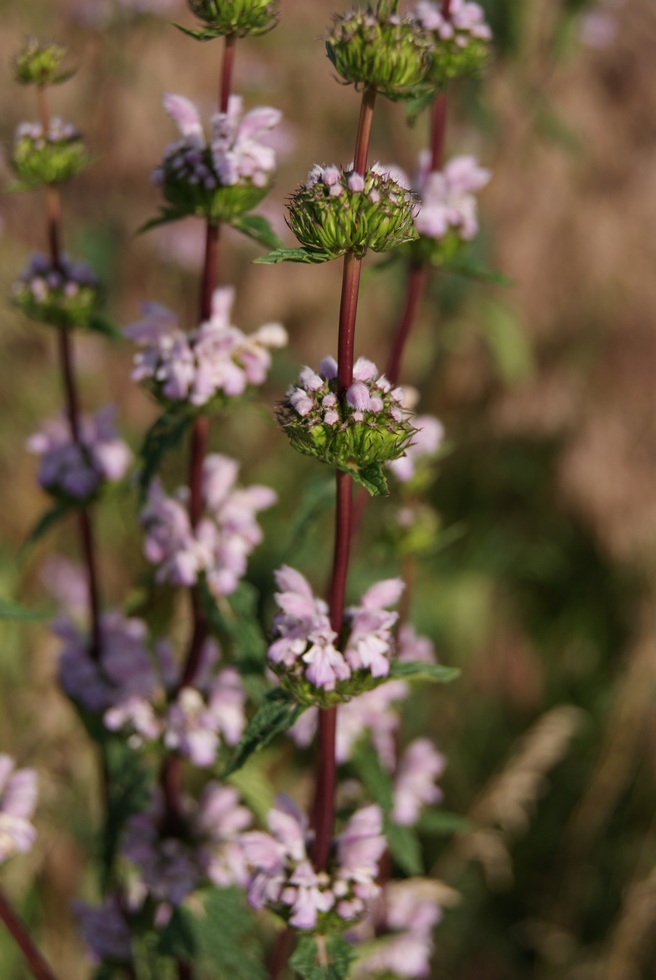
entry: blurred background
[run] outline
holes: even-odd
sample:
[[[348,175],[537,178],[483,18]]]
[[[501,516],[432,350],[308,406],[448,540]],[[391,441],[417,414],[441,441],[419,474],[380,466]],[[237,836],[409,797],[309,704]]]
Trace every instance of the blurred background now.
[[[470,819],[477,830],[462,837],[426,839],[427,866],[444,883],[445,915],[437,933],[436,980],[646,980],[655,976],[656,894],[656,207],[656,7],[652,0],[594,3],[577,0],[488,0],[484,5],[495,33],[495,54],[484,82],[459,83],[450,94],[446,154],[475,153],[494,175],[481,200],[480,261],[513,280],[505,287],[434,272],[405,361],[404,380],[422,391],[420,409],[444,420],[450,446],[431,494],[444,526],[439,548],[422,560],[412,604],[417,627],[434,639],[441,661],[463,668],[456,685],[419,694],[406,724],[409,735],[428,730],[447,757],[445,807]],[[209,115],[214,111],[220,46],[198,45],[170,26],[171,19],[193,26],[183,2],[108,0],[3,0],[0,36],[0,139],[7,150],[17,122],[37,117],[33,93],[12,83],[11,61],[28,33],[65,42],[79,71],[73,80],[52,92],[52,109],[84,130],[96,157],[94,166],[64,192],[65,245],[74,256],[90,260],[108,282],[108,312],[120,326],[137,319],[142,300],[165,302],[193,325],[202,248],[201,222],[134,235],[160,204],[148,176],[175,133],[160,104],[164,90],[189,96]],[[91,976],[73,930],[69,901],[94,894],[93,855],[98,814],[94,756],[55,680],[56,646],[45,626],[1,623],[0,653],[0,747],[39,771],[41,789],[37,848],[2,871],[2,883],[33,926],[59,977],[75,980]],[[329,566],[330,510],[299,526],[322,487],[316,464],[293,455],[269,411],[303,364],[335,352],[340,262],[317,267],[251,265],[258,248],[229,231],[224,236],[219,281],[237,285],[235,322],[248,331],[271,319],[284,322],[293,339],[276,365],[262,406],[253,405],[215,425],[215,445],[242,458],[244,479],[275,485],[282,504],[263,519],[268,537],[251,564],[253,579],[269,594],[272,565],[290,560],[320,583]],[[61,403],[52,333],[14,313],[8,301],[2,307],[0,339],[0,591],[54,614],[63,578],[52,554],[77,560],[75,527],[64,523],[17,558],[20,546],[48,503],[35,485],[36,461],[24,452],[25,440]],[[358,96],[334,79],[320,39],[335,9],[332,0],[283,0],[280,28],[238,47],[235,86],[248,107],[269,103],[285,111],[278,179],[264,210],[283,235],[283,202],[313,164],[351,160]],[[86,336],[76,348],[85,407],[116,401],[121,428],[135,450],[156,410],[130,382],[130,347]],[[132,491],[113,497],[98,514],[106,604],[123,604],[145,575]],[[401,266],[375,272],[368,263],[358,322],[357,352],[383,363],[404,295]],[[45,248],[42,198],[34,193],[0,200],[0,294],[6,296],[32,250]],[[429,131],[425,114],[410,129],[402,106],[380,104],[374,126],[372,156],[412,171]],[[389,504],[377,499],[368,509],[351,579],[353,593],[375,573],[399,571],[379,536]],[[0,931],[0,979],[19,980],[26,975],[7,937]],[[184,470],[173,456],[166,464],[172,480]]]

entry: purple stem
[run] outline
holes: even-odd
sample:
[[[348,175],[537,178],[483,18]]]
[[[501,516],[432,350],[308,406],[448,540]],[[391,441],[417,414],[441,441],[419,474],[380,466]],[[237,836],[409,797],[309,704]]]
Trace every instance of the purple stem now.
[[[19,917],[15,914],[4,894],[0,891],[0,919],[4,924],[23,954],[31,972],[35,980],[55,980],[55,976],[36,946],[28,932],[26,927]]]
[[[333,829],[336,776],[335,742],[336,738],[337,707],[330,707],[319,711],[318,755],[319,759],[314,801],[312,809],[312,823],[315,834],[313,853],[313,860],[317,870],[324,870],[328,863]],[[329,602],[331,627],[339,635],[342,629],[352,527],[352,477],[339,469],[336,475],[336,505],[334,551]],[[340,399],[344,397],[353,380],[354,339],[362,259],[349,252],[344,257],[340,311],[338,345],[338,382]],[[375,89],[367,88],[363,93],[354,154],[354,170],[363,175],[366,170],[376,94]]]

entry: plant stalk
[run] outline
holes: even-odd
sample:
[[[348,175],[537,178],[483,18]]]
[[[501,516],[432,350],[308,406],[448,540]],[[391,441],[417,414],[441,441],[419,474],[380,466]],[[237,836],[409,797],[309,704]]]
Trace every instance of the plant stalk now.
[[[325,870],[329,857],[333,830],[336,777],[336,740],[337,706],[319,711],[318,754],[319,759],[312,818],[314,833],[313,860],[317,871]],[[339,470],[336,474],[336,503],[334,549],[329,601],[331,627],[339,637],[342,631],[352,529],[353,492],[351,475]],[[349,252],[344,257],[339,323],[338,346],[338,377],[339,397],[343,399],[353,380],[354,340],[362,259]],[[374,89],[366,88],[363,93],[355,145],[354,170],[362,175],[366,171],[376,94]]]
[[[5,895],[0,891],[0,918],[21,951],[35,980],[55,980],[55,976],[48,965],[32,939],[25,925],[12,909]]]

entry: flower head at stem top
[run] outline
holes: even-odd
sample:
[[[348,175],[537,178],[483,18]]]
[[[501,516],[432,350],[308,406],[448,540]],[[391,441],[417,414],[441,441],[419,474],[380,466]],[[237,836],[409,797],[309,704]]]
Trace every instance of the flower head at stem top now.
[[[214,36],[223,36],[242,37],[266,33],[275,27],[278,20],[279,0],[187,0],[188,7],[196,17],[207,25],[205,37]]]

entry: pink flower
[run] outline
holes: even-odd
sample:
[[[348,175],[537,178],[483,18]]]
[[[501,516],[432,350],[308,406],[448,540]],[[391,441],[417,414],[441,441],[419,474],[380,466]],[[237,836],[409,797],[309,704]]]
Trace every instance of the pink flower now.
[[[15,763],[8,755],[0,754],[0,863],[19,853],[26,853],[33,845],[36,835],[36,830],[30,821],[36,805],[37,789],[36,773],[30,769],[15,769]]]
[[[445,758],[437,752],[429,739],[419,737],[409,745],[400,763],[395,781],[393,819],[397,823],[403,825],[415,825],[424,806],[439,803],[443,796],[442,792],[434,783],[444,770]]]
[[[419,465],[434,458],[441,446],[444,438],[444,427],[438,419],[432,416],[416,416],[412,423],[417,431],[413,437],[412,443],[407,447],[404,456],[387,464],[390,470],[401,483],[409,482],[414,476]]]
[[[429,171],[431,157],[425,152],[420,158],[418,189],[422,202],[415,223],[418,232],[426,237],[438,239],[444,237],[450,229],[457,231],[461,238],[467,241],[474,238],[478,230],[477,205],[474,194],[488,183],[491,175],[489,171],[479,167],[473,156],[463,156],[454,158],[447,163],[443,171]]]

